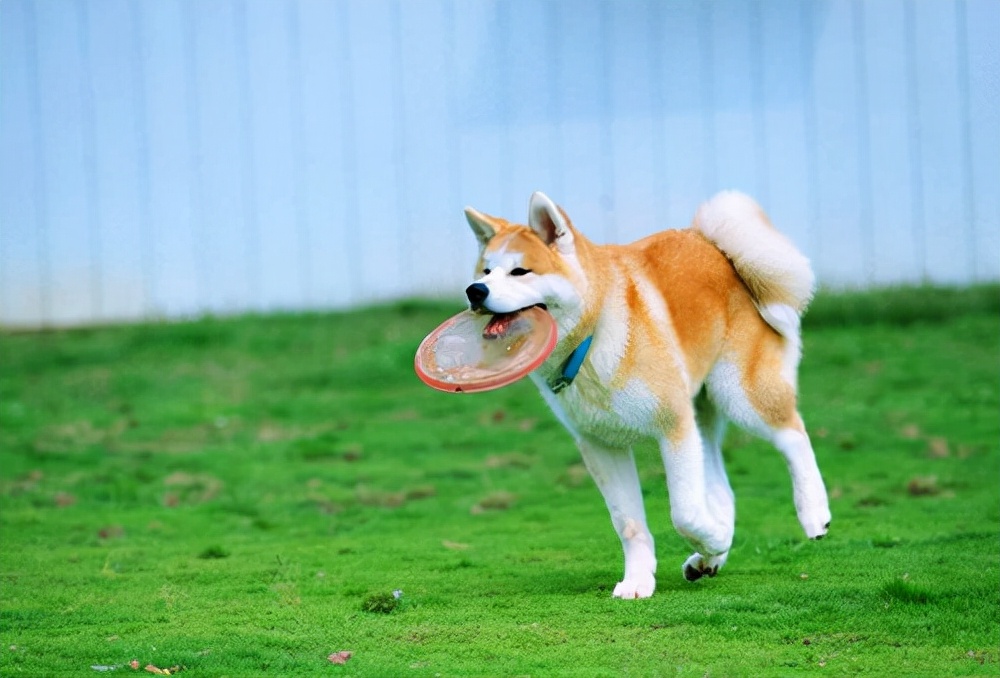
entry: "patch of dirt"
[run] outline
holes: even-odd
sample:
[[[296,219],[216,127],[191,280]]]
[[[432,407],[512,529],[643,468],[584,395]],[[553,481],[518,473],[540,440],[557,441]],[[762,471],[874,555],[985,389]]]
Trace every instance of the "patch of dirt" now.
[[[170,489],[165,494],[163,500],[164,505],[170,507],[186,504],[200,504],[210,502],[218,496],[223,487],[223,482],[216,477],[206,474],[191,474],[183,472],[175,472],[164,479],[164,485]]]
[[[516,501],[516,495],[505,491],[496,491],[488,495],[482,499],[469,510],[473,514],[479,514],[490,511],[502,511],[510,509]]]

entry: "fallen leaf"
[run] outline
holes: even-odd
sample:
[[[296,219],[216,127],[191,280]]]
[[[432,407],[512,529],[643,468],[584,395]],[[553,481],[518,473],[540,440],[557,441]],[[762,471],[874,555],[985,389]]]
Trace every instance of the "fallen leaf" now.
[[[124,527],[120,525],[110,525],[100,529],[98,533],[99,538],[105,540],[123,537],[125,533]]]
[[[509,509],[514,503],[517,497],[514,494],[504,491],[496,491],[486,496],[471,508],[471,513],[475,515],[483,513],[487,511],[501,511]]]
[[[67,507],[76,504],[77,500],[75,496],[71,494],[63,492],[57,492],[53,499],[56,506],[61,507]]]
[[[361,459],[363,455],[363,447],[359,444],[351,444],[346,447],[342,453],[341,458],[347,462],[355,462]]]
[[[352,657],[352,652],[348,651],[341,651],[332,653],[328,657],[328,659],[331,663],[343,665]]]
[[[485,461],[485,466],[491,469],[506,468],[511,467],[523,469],[529,468],[533,465],[534,461],[531,457],[517,452],[511,452],[511,453],[499,455],[490,455]]]
[[[431,485],[421,485],[404,491],[406,499],[415,500],[423,499],[432,497],[436,495],[436,488]]]
[[[908,491],[911,496],[927,496],[939,494],[940,490],[937,483],[937,478],[934,476],[916,477],[910,480],[907,486]]]
[[[929,452],[932,457],[939,458],[946,458],[950,456],[950,447],[947,439],[940,437],[932,437],[928,442]]]

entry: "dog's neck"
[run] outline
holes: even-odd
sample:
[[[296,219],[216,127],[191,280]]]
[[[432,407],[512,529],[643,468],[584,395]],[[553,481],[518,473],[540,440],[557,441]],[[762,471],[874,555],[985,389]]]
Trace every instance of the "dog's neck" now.
[[[575,232],[575,254],[582,274],[578,280],[574,281],[580,294],[579,306],[554,309],[559,329],[560,340],[555,350],[540,370],[550,388],[563,377],[563,371],[573,355],[587,342],[587,349],[582,349],[584,358],[589,348],[589,341],[594,335],[607,296],[607,282],[611,273],[607,257],[602,247],[591,242],[579,232]]]

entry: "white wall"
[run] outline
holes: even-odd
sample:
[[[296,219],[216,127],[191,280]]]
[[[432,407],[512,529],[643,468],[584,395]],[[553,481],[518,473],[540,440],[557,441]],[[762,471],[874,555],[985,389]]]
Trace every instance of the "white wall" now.
[[[458,296],[467,283],[475,250],[461,212],[463,205],[522,220],[530,191],[542,189],[563,205],[580,228],[597,241],[629,241],[661,227],[686,225],[698,203],[719,188],[736,187],[757,195],[776,223],[810,255],[823,284],[838,286],[927,281],[958,283],[1000,279],[1000,3],[995,0],[654,1],[604,0],[1,0],[0,5],[0,324],[51,325],[247,310],[329,308],[412,295]]]

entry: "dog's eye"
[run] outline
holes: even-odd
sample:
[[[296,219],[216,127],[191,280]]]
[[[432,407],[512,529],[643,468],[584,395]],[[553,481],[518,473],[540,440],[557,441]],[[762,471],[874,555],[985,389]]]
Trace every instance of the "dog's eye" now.
[[[489,275],[491,271],[492,270],[488,268],[484,268],[483,271],[483,275]]]
[[[518,267],[510,271],[510,275],[515,276],[522,276],[527,274],[531,272],[530,270]]]

